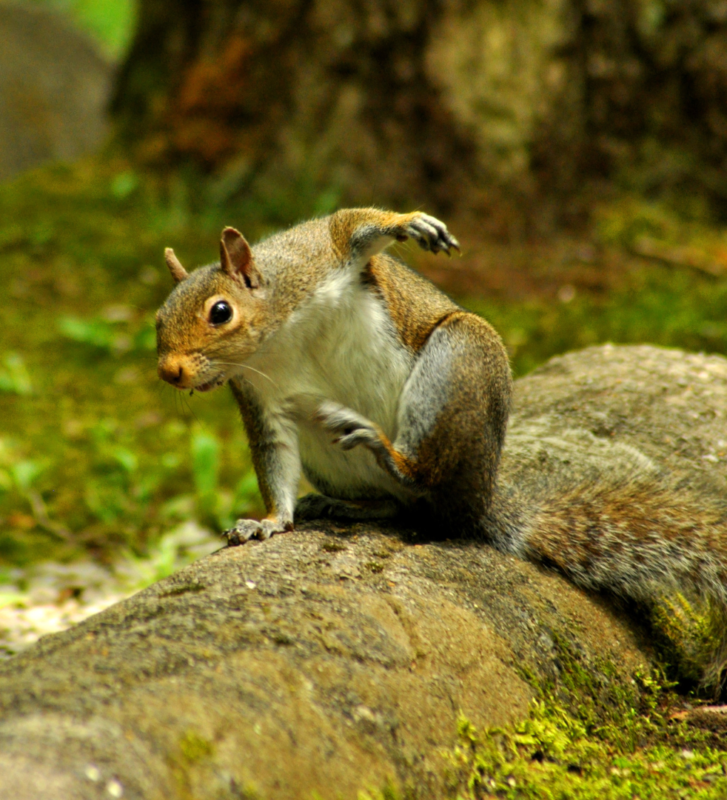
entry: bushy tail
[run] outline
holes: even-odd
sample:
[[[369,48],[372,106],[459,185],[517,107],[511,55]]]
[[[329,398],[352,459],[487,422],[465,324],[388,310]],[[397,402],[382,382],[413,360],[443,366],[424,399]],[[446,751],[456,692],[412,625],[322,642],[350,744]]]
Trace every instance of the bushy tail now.
[[[493,513],[496,544],[523,557],[557,568],[576,584],[586,589],[609,592],[647,606],[660,629],[678,627],[678,610],[690,609],[682,615],[684,623],[700,618],[704,636],[702,645],[711,651],[708,656],[702,654],[704,684],[719,690],[727,662],[727,499],[721,499],[716,491],[698,492],[683,483],[670,485],[658,478],[643,478],[638,481],[600,481],[553,487],[526,502],[518,494],[498,497]],[[687,598],[695,601],[707,614],[697,615]],[[663,625],[659,625],[659,615],[665,616]]]

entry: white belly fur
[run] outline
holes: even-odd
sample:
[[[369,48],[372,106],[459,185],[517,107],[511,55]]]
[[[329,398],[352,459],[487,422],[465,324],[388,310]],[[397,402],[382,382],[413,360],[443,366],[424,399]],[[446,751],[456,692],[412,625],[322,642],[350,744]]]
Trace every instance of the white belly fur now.
[[[352,409],[378,424],[392,441],[396,438],[399,399],[413,362],[412,355],[400,342],[382,300],[372,291],[361,284],[358,275],[341,270],[330,277],[317,291],[260,349],[247,363],[268,377],[245,371],[245,378],[254,385],[268,420],[290,430],[290,421],[295,419],[301,460],[306,474],[340,497],[357,498],[405,495],[395,481],[381,469],[370,452],[361,447],[346,452],[332,444],[332,436],[309,418],[321,400],[332,400]]]

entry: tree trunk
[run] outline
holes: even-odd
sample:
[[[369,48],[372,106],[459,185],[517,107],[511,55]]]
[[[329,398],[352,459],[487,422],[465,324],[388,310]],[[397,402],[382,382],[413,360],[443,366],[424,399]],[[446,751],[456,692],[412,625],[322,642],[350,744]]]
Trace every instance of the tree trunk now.
[[[727,14],[708,0],[671,4],[630,0],[400,0],[273,0],[165,3],[160,0],[142,0],[138,35],[119,80],[114,107],[122,132],[143,161],[172,168],[189,161],[212,176],[217,197],[251,193],[278,198],[307,192],[340,202],[419,206],[447,215],[469,208],[499,231],[529,219],[544,223],[578,217],[590,200],[584,190],[618,174],[639,189],[695,194],[718,205],[726,194],[727,117],[723,111],[727,77]]]

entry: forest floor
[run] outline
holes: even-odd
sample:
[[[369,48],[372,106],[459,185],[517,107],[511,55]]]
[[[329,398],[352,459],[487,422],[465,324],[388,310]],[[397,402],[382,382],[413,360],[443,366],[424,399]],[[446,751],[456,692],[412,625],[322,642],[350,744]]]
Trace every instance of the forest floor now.
[[[171,245],[187,268],[214,260],[221,227],[235,224],[252,242],[284,225],[328,209],[291,202],[284,209],[200,205],[186,182],[159,185],[143,178],[123,162],[106,158],[40,169],[0,187],[0,275],[3,333],[0,349],[0,654],[10,655],[44,633],[64,628],[221,545],[218,534],[237,516],[261,514],[262,506],[236,407],[225,391],[188,397],[161,383],[156,377],[153,314],[172,286],[161,255]],[[631,196],[623,196],[598,209],[588,231],[540,241],[502,243],[483,239],[475,228],[449,225],[463,245],[462,257],[435,258],[405,244],[397,252],[469,308],[487,317],[501,333],[510,351],[515,375],[522,375],[555,354],[600,342],[645,342],[727,354],[727,237],[718,226]],[[657,756],[653,770],[669,772],[662,794],[636,794],[625,778],[618,793],[552,795],[587,797],[718,797],[713,788],[727,769],[727,754],[720,750],[695,760],[690,744],[683,754]],[[634,769],[623,746],[604,746],[597,757],[621,759],[607,776],[628,776]],[[497,796],[543,796],[520,794],[507,782],[519,775],[503,762]],[[696,785],[688,772],[699,762],[702,777]],[[715,737],[707,733],[699,741],[713,749]],[[479,769],[471,753],[462,767]],[[491,791],[480,781],[478,798]]]

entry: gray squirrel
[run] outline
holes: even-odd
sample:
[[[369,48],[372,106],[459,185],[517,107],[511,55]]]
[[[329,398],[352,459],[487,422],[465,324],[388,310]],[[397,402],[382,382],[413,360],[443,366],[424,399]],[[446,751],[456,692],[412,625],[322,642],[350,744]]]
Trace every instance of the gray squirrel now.
[[[205,392],[228,382],[240,408],[267,516],[262,520],[240,519],[226,534],[231,545],[292,530],[295,521],[327,517],[351,520],[385,518],[404,511],[420,514],[440,536],[470,536],[485,540],[500,550],[556,567],[577,585],[650,604],[669,591],[687,589],[709,599],[727,619],[727,502],[665,478],[633,457],[606,480],[599,470],[590,475],[546,475],[523,486],[501,490],[496,481],[511,402],[511,377],[507,353],[497,332],[484,319],[459,307],[425,279],[383,251],[393,242],[414,239],[425,251],[449,253],[460,246],[441,221],[420,212],[402,214],[374,209],[349,209],[301,224],[250,247],[244,237],[231,227],[223,230],[219,262],[188,274],[170,248],[164,254],[176,286],[157,315],[158,373],[176,388]],[[705,680],[719,684],[726,649],[720,645]],[[301,471],[320,493],[297,499]]]

